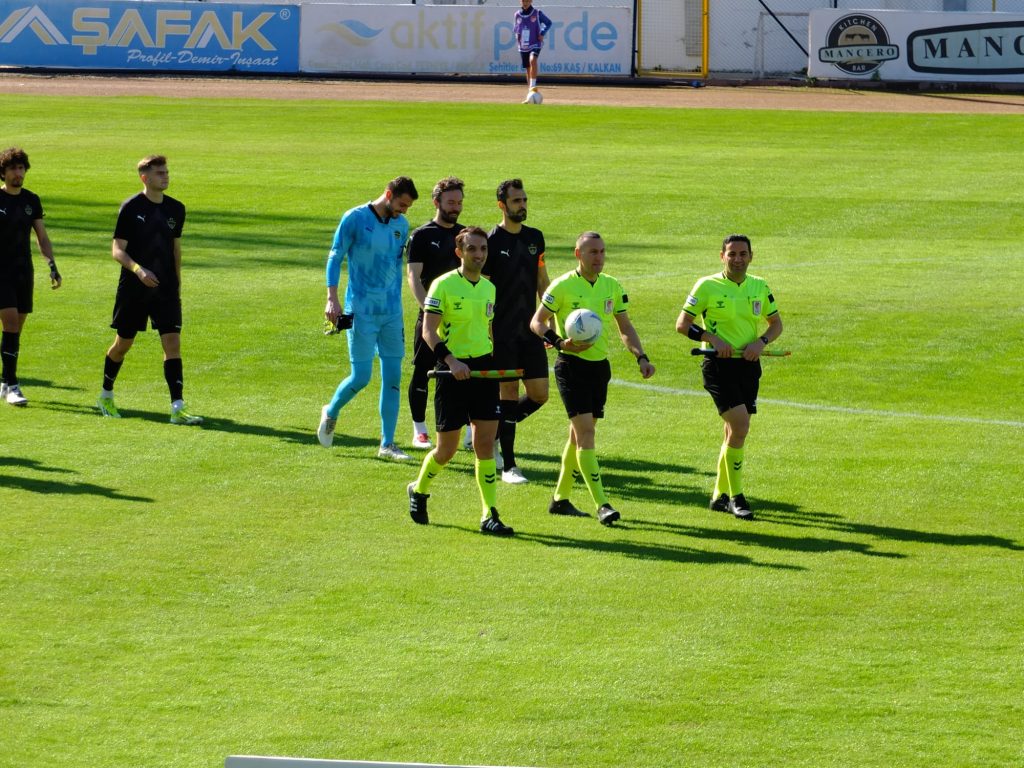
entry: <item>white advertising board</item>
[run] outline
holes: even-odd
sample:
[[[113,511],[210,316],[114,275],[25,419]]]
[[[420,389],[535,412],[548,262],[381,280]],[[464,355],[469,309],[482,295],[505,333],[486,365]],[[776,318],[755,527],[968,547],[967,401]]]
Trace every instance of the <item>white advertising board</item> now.
[[[997,82],[1024,83],[1024,14],[1002,13],[928,13],[875,10],[846,10],[818,9],[810,12],[808,75],[828,79],[878,79],[886,81]]]
[[[338,73],[414,73],[515,74],[523,72],[513,33],[513,8],[483,6],[413,5],[403,6],[319,4],[303,6],[300,35],[300,69],[305,72]],[[633,14],[631,8],[549,7],[545,9],[554,24],[546,36],[539,60],[541,77],[552,75],[630,76]]]

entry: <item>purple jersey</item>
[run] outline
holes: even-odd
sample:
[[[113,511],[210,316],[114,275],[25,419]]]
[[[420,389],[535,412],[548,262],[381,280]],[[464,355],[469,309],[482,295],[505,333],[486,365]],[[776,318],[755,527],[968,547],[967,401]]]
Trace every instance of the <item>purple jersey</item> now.
[[[542,47],[542,38],[550,28],[552,24],[551,20],[540,10],[532,6],[526,11],[520,9],[515,14],[514,31],[520,52],[539,51]]]

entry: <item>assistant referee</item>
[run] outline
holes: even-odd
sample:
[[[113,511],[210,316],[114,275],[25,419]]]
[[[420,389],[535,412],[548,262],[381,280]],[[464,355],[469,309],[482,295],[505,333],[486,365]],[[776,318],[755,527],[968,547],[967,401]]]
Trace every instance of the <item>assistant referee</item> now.
[[[710,393],[724,422],[724,438],[718,461],[716,482],[710,505],[711,510],[731,513],[740,519],[753,519],[753,513],[743,491],[742,472],[744,461],[744,443],[750,427],[750,416],[755,413],[761,370],[759,359],[765,347],[781,336],[783,325],[773,295],[764,279],[747,273],[753,255],[750,239],[746,235],[732,234],[724,239],[720,256],[724,271],[699,279],[688,296],[675,326],[678,332],[716,352],[715,356],[702,358],[703,387]]]
[[[423,338],[437,357],[439,374],[435,391],[436,447],[428,453],[422,464],[418,478],[407,486],[410,517],[418,524],[428,524],[427,500],[431,483],[458,451],[461,429],[471,422],[473,448],[476,456],[475,474],[483,509],[480,530],[485,534],[510,537],[515,531],[501,521],[496,506],[496,465],[493,450],[499,415],[498,383],[496,379],[470,378],[471,371],[493,369],[491,328],[495,305],[495,286],[480,273],[488,255],[487,233],[479,227],[467,227],[457,235],[455,252],[462,266],[434,279],[424,303]]]

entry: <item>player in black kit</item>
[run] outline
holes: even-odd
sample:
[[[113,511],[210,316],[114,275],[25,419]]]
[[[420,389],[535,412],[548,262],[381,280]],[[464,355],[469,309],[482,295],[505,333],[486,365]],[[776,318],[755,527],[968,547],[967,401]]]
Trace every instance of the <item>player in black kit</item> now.
[[[548,361],[543,341],[529,329],[538,302],[550,283],[545,264],[545,241],[541,231],[523,224],[527,217],[527,198],[521,179],[508,179],[497,187],[497,201],[502,213],[502,222],[488,234],[488,258],[482,273],[495,284],[497,295],[493,330],[495,367],[501,369],[522,368],[526,395],[519,396],[519,381],[502,382],[500,389],[501,420],[499,427],[499,441],[503,463],[502,480],[507,483],[519,484],[529,482],[517,465],[514,446],[517,425],[547,402],[549,394]]]
[[[428,450],[432,448],[426,421],[428,372],[435,367],[436,357],[422,337],[424,305],[428,289],[435,278],[457,268],[461,263],[455,252],[455,237],[465,228],[457,222],[463,206],[464,182],[454,175],[439,180],[433,189],[432,198],[436,210],[433,219],[412,232],[408,246],[408,284],[419,308],[413,339],[413,373],[408,389],[408,400],[414,427],[412,442],[414,448]]]
[[[28,401],[20,390],[17,369],[21,333],[28,315],[33,311],[33,268],[31,258],[30,232],[34,232],[41,253],[48,263],[52,287],[56,289],[61,286],[61,278],[53,259],[52,247],[43,222],[44,214],[39,196],[23,187],[24,178],[30,167],[28,156],[21,148],[12,147],[0,153],[0,174],[3,184],[0,194],[0,321],[3,329],[0,350],[2,361],[2,377],[0,381],[0,399],[14,406],[26,406]]]
[[[116,331],[115,339],[105,358],[102,390],[97,405],[104,416],[121,418],[113,400],[113,386],[120,368],[138,333],[146,330],[148,320],[159,333],[164,355],[164,373],[171,397],[170,423],[175,424],[199,425],[203,419],[186,411],[183,399],[183,369],[180,350],[182,315],[180,296],[181,268],[181,239],[186,212],[183,203],[163,193],[170,184],[166,157],[150,154],[136,165],[144,190],[122,203],[115,229],[111,255],[122,266],[111,325]]]

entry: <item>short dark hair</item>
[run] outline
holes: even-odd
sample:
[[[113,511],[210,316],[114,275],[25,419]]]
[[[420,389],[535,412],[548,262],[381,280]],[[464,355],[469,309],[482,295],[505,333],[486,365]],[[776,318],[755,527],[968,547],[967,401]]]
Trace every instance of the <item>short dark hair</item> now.
[[[167,165],[167,160],[166,156],[156,154],[148,155],[139,161],[137,165],[137,169],[140,174],[154,167]]]
[[[744,242],[752,253],[752,247],[750,239],[748,236],[740,234],[730,234],[724,238],[721,250],[724,252],[729,243],[736,242]]]
[[[445,192],[454,191],[464,192],[464,182],[459,178],[455,176],[448,176],[438,181],[434,187],[432,193],[432,200],[439,201],[441,197]]]
[[[8,168],[17,165],[23,165],[27,171],[30,167],[28,155],[22,148],[16,147],[11,147],[0,153],[0,174],[4,173]]]
[[[514,189],[525,189],[522,179],[515,178],[513,179],[507,179],[499,184],[496,191],[497,199],[502,202],[506,202],[509,194],[509,190]]]
[[[485,230],[477,226],[469,226],[464,228],[456,235],[455,239],[456,247],[461,251],[465,246],[466,240],[471,236],[478,236],[483,237],[486,242],[487,238],[487,234]]]
[[[399,176],[387,183],[387,189],[392,192],[392,196],[398,196],[407,195],[414,201],[418,199],[418,193],[412,179],[405,176]]]
[[[594,231],[585,231],[577,237],[575,248],[579,248],[581,243],[587,239],[604,239],[598,232]]]

